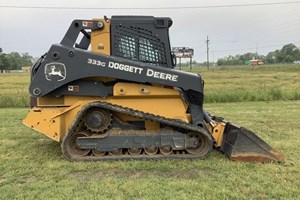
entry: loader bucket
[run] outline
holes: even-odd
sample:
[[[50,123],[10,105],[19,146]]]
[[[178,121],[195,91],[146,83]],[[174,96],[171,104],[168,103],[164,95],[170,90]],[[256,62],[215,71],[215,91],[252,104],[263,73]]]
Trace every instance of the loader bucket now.
[[[239,127],[235,125],[228,122],[226,125],[223,137],[223,141],[220,150],[227,156],[232,160],[251,162],[278,162],[283,163],[286,161],[285,156],[271,147],[254,133],[251,131],[243,127]]]

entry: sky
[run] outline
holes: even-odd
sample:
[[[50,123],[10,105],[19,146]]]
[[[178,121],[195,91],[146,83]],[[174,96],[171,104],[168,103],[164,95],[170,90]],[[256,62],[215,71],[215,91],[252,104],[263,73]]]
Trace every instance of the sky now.
[[[25,0],[0,0],[0,46],[5,53],[13,52],[28,53],[34,57],[38,57],[48,51],[51,45],[60,42],[73,19],[84,19],[101,18],[105,15],[109,17],[113,15],[148,15],[158,17],[171,17],[173,21],[173,25],[170,29],[170,41],[172,47],[188,47],[194,49],[194,60],[201,62],[206,61],[206,38],[209,37],[209,46],[210,62],[229,55],[243,54],[249,52],[256,52],[265,55],[269,52],[277,49],[281,49],[284,44],[292,43],[299,47],[300,45],[300,1],[294,0],[194,0],[127,0],[90,0],[86,1],[72,0]],[[46,7],[85,8],[87,9],[65,9],[9,8],[5,6]],[[277,3],[296,2],[298,3],[245,6],[240,5],[270,3]]]

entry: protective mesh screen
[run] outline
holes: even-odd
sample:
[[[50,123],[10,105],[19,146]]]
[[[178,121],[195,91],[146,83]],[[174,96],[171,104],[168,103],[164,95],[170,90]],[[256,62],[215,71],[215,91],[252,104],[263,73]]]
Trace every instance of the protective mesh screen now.
[[[167,61],[165,47],[164,43],[160,41],[160,39],[153,35],[151,31],[140,27],[130,26],[132,25],[127,25],[121,24],[123,25],[115,25],[114,41],[114,48],[116,56],[125,58],[146,63],[151,63],[156,65],[167,66]]]

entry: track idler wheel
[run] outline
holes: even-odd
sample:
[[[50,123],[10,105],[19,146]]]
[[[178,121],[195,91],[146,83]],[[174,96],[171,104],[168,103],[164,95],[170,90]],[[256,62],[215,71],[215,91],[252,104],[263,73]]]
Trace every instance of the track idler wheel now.
[[[86,137],[90,136],[86,133],[84,132],[74,132],[76,133],[71,133],[70,135],[66,137],[62,144],[63,146],[64,144],[64,148],[63,149],[67,152],[64,152],[66,156],[71,158],[74,159],[86,156],[90,151],[90,149],[82,149],[78,146],[76,141],[78,137]]]
[[[190,137],[190,139],[194,140],[194,144],[192,144],[196,147],[190,148],[186,148],[186,151],[191,154],[196,155],[200,155],[198,156],[205,155],[211,150],[211,141],[210,143],[209,138],[204,135],[201,134],[196,132],[190,132],[188,133],[187,134],[187,141]]]
[[[84,123],[88,130],[89,130],[94,133],[102,133],[106,130],[107,130],[110,125],[111,119],[111,114],[107,110],[100,108],[92,108],[88,110],[84,116],[84,120],[83,118]]]

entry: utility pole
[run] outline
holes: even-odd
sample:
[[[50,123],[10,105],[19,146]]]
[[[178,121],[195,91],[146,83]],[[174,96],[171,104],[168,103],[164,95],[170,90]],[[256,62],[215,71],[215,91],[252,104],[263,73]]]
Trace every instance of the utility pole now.
[[[258,59],[258,44],[256,42],[256,59]]]
[[[179,68],[181,71],[181,57],[179,57]]]
[[[207,68],[209,71],[209,40],[207,35],[207,41],[206,39],[207,47]]]

